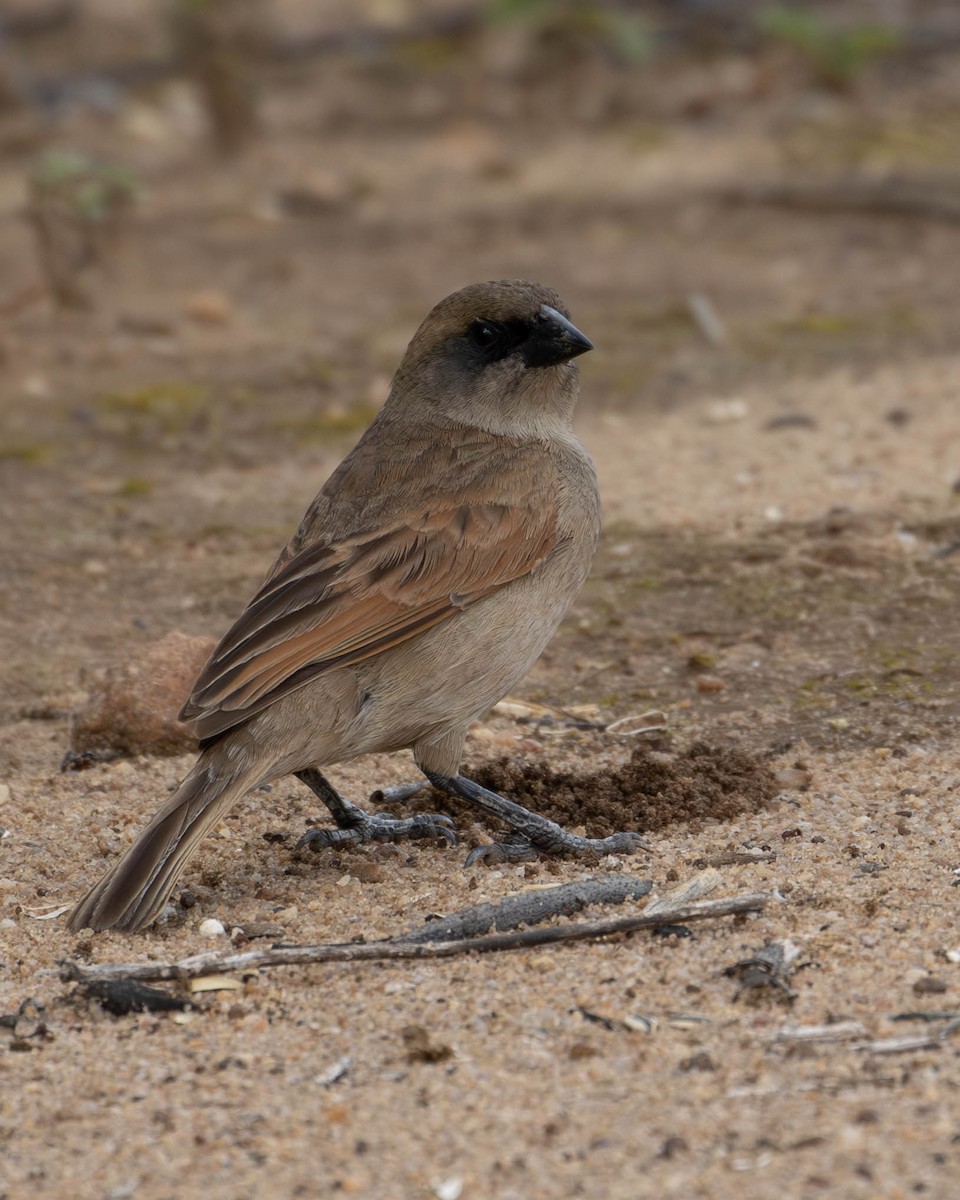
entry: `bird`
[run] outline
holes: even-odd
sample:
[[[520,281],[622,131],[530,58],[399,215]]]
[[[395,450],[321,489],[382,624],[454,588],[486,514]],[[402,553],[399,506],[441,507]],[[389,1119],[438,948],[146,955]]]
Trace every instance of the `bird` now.
[[[597,471],[571,425],[580,388],[577,357],[594,348],[551,288],[521,279],[467,285],[436,304],[412,337],[395,374],[387,399],[354,448],[326,481],[255,595],[212,653],[180,715],[198,735],[199,753],[193,768],[129,848],[69,913],[69,928],[140,930],[156,921],[201,839],[247,792],[272,780],[294,774],[329,808],[336,828],[309,830],[300,841],[315,847],[425,837],[457,841],[449,816],[426,813],[403,818],[360,808],[338,792],[320,769],[367,754],[410,748],[425,781],[378,793],[389,802],[429,786],[472,802],[511,827],[511,838],[473,856],[514,859],[535,854],[629,853],[650,847],[637,832],[621,831],[602,838],[581,837],[464,777],[459,768],[468,727],[514,687],[539,656],[587,579],[599,537],[601,518]]]

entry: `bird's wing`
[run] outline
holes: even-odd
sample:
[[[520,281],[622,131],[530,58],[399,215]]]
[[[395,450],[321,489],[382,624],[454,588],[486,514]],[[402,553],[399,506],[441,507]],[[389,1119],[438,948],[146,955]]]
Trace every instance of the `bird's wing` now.
[[[549,466],[534,460],[518,479],[492,478],[486,487],[474,479],[467,493],[417,506],[377,528],[335,540],[318,540],[281,562],[212,655],[180,717],[193,722],[201,739],[214,737],[329,669],[358,662],[411,638],[540,566],[558,541],[556,495],[546,475]]]

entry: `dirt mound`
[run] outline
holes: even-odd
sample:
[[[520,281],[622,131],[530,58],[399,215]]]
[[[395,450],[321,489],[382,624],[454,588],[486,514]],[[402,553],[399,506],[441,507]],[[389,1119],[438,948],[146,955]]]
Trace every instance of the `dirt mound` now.
[[[758,757],[735,747],[721,748],[699,741],[670,756],[638,747],[624,764],[582,774],[555,769],[543,762],[521,764],[505,757],[467,771],[476,782],[565,826],[585,826],[588,836],[601,837],[622,829],[657,830],[676,822],[693,822],[709,817],[722,820],[765,806],[779,791],[771,769]],[[478,819],[478,810],[469,804],[434,793],[418,808],[444,807],[465,827],[463,818]]]

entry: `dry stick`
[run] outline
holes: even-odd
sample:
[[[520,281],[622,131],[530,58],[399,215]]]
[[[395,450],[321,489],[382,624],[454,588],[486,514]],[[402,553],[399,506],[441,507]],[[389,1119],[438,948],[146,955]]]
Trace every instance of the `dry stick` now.
[[[714,867],[771,863],[776,861],[777,855],[775,851],[748,851],[742,852],[730,851],[716,853],[698,857],[688,861],[693,866]]]
[[[603,878],[581,881],[545,888],[533,888],[507,897],[498,903],[483,903],[431,922],[391,940],[407,942],[447,942],[480,936],[493,929],[504,933],[521,925],[532,926],[556,916],[570,916],[584,908],[595,904],[618,905],[629,899],[640,899],[652,890],[653,882],[629,876],[611,875]]]
[[[427,944],[401,941],[293,946],[226,954],[215,952],[193,956],[176,962],[157,962],[87,965],[69,959],[61,960],[61,978],[85,983],[121,979],[156,980],[177,980],[233,971],[251,972],[267,966],[338,962],[446,958],[470,952],[494,952],[630,933],[643,928],[763,910],[769,898],[768,893],[749,893],[733,897],[676,904],[672,907],[658,905],[655,912],[613,920],[603,920]]]

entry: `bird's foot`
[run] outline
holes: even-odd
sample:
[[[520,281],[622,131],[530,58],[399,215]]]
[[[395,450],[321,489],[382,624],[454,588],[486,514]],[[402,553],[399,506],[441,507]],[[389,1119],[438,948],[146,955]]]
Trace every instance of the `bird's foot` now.
[[[478,864],[493,866],[501,864],[539,860],[540,853],[527,838],[515,832],[500,841],[495,841],[475,847],[466,857],[464,866],[468,867]]]
[[[457,838],[452,820],[447,815],[432,813],[416,814],[406,819],[369,813],[339,794],[320,772],[311,769],[296,773],[297,777],[309,787],[331,812],[337,827],[332,829],[314,827],[307,830],[297,843],[297,849],[309,845],[314,850],[373,842],[388,842],[432,838],[440,838],[451,845],[456,844]]]
[[[443,814],[416,814],[408,818],[399,818],[368,813],[355,807],[355,815],[350,824],[331,828],[312,827],[306,831],[297,843],[297,850],[308,845],[314,850],[373,842],[395,842],[420,839],[441,838],[450,845],[456,844],[458,840],[451,819]]]
[[[602,838],[590,838],[571,833],[553,821],[534,813],[462,776],[449,777],[427,772],[430,782],[438,789],[474,802],[512,827],[514,835],[505,841],[477,848],[467,857],[466,866],[479,862],[491,863],[521,861],[543,854],[554,856],[577,856],[588,854],[635,853],[638,849],[653,852],[653,847],[637,833],[624,831]]]

